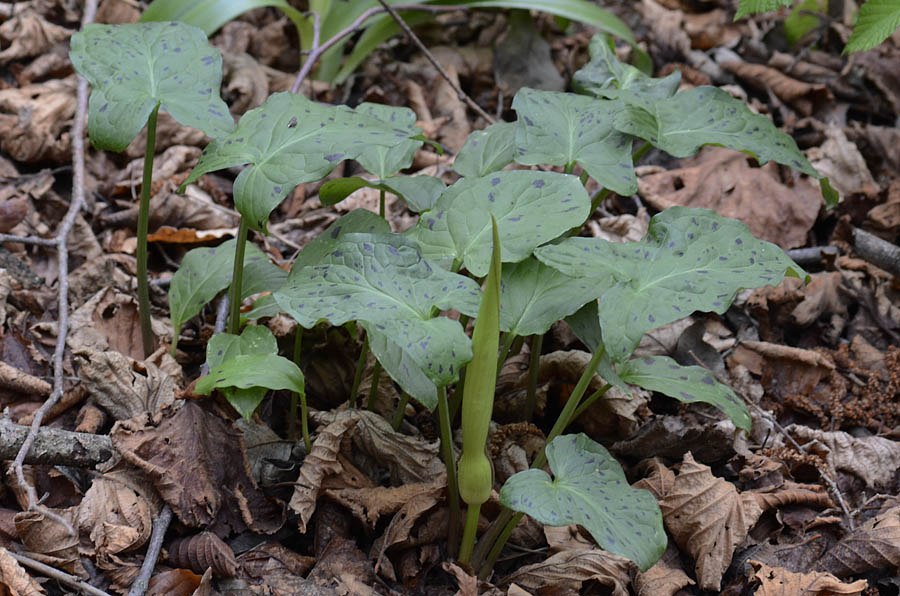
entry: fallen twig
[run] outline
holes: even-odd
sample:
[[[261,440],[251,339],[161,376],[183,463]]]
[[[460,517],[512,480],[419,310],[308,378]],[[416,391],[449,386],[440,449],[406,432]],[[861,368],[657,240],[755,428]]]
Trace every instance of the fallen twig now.
[[[900,277],[900,247],[858,228],[853,228],[853,234],[854,250],[860,257],[893,275]]]
[[[23,463],[31,465],[59,465],[86,468],[90,468],[109,459],[116,451],[109,436],[75,432],[55,428],[43,427],[35,435],[35,439]],[[14,458],[19,452],[32,428],[16,424],[4,416],[0,420],[0,459],[8,460]]]
[[[85,202],[84,187],[84,137],[86,116],[88,109],[88,83],[83,77],[78,76],[78,81],[75,117],[72,132],[73,164],[73,188],[70,206],[55,235],[59,271],[58,290],[59,317],[57,325],[57,340],[53,358],[54,380],[52,394],[35,413],[30,429],[13,463],[18,485],[27,495],[30,509],[39,511],[60,524],[74,537],[75,531],[69,521],[47,508],[39,505],[35,488],[26,480],[23,468],[24,461],[36,439],[38,431],[45,415],[61,397],[64,391],[63,360],[68,328],[68,257],[67,240],[77,215]],[[82,26],[95,20],[97,0],[87,0],[84,7]],[[45,238],[31,243],[44,245]]]
[[[33,569],[43,574],[92,596],[110,596],[110,594],[76,578],[76,577],[26,556],[8,550],[9,555],[22,565]]]
[[[153,523],[151,536],[148,545],[147,551],[138,576],[132,584],[127,596],[142,596],[147,591],[151,577],[160,553],[165,535],[172,518],[172,511],[168,504],[163,506],[158,517]]]

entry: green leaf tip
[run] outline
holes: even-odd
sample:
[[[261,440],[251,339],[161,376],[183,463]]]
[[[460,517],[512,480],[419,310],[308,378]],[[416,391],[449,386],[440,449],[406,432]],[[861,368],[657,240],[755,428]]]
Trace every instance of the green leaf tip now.
[[[222,72],[222,57],[218,50],[210,45],[203,31],[193,26],[177,22],[155,22],[117,25],[89,24],[72,37],[69,55],[76,70],[94,87],[90,97],[88,128],[92,144],[101,149],[121,151],[137,136],[157,103],[182,124],[196,128],[213,138],[225,136],[235,128],[233,119],[220,95]]]

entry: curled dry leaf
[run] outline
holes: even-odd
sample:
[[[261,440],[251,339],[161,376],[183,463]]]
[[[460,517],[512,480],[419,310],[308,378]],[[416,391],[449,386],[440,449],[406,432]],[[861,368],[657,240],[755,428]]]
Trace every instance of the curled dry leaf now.
[[[0,584],[10,591],[12,596],[39,596],[47,593],[44,590],[9,553],[6,548],[0,546]]]
[[[843,196],[858,193],[874,196],[878,193],[879,187],[869,170],[865,159],[854,142],[849,140],[842,128],[834,125],[827,125],[825,129],[826,141],[819,147],[814,147],[809,150],[807,156],[809,160],[819,173],[828,177],[833,187]]]
[[[373,531],[377,522],[384,515],[394,514],[420,495],[433,493],[436,489],[443,490],[447,483],[413,483],[395,487],[350,488],[334,489],[325,489],[325,495],[344,506],[366,526]]]
[[[94,555],[105,556],[133,551],[144,545],[150,536],[152,525],[152,509],[151,502],[129,485],[124,473],[113,472],[95,478],[78,507],[77,516],[77,523],[81,536],[89,538]]]
[[[665,552],[660,560],[644,573],[638,572],[635,578],[634,587],[637,596],[671,596],[686,586],[696,584],[685,572],[680,563],[678,549],[669,541]]]
[[[392,484],[397,485],[416,482],[431,482],[445,473],[445,466],[439,455],[439,442],[428,442],[420,437],[409,436],[393,431],[389,422],[372,412],[359,410],[359,424],[353,436],[353,443],[359,454],[363,454],[376,464],[370,469],[375,469],[379,466],[388,467]]]
[[[844,577],[864,574],[874,570],[900,567],[900,507],[895,507],[871,519],[844,537],[821,557],[816,568],[831,573],[838,577]]]
[[[19,197],[0,202],[0,233],[8,233],[26,217],[28,210],[28,201],[23,197]]]
[[[831,574],[815,572],[809,573],[793,573],[781,567],[774,568],[757,561],[748,561],[755,571],[750,580],[760,586],[755,594],[759,596],[792,596],[796,595],[811,596],[850,596],[862,594],[868,584],[866,580],[859,580],[849,584],[843,583]]]
[[[80,374],[83,382],[97,405],[101,406],[117,420],[125,420],[146,414],[154,415],[162,409],[174,402],[175,380],[152,363],[139,362],[115,351],[105,351],[83,350],[76,353],[80,364]]]
[[[24,87],[0,90],[0,149],[17,161],[28,163],[39,161],[66,162],[70,160],[71,136],[65,129],[75,110],[75,76],[64,79],[49,81]]]
[[[147,596],[190,596],[195,593],[201,582],[201,576],[187,569],[173,569],[154,574],[150,580],[148,588],[146,592]]]
[[[771,90],[778,97],[793,107],[804,116],[809,116],[817,105],[833,99],[826,85],[821,83],[811,84],[792,78],[769,66],[734,60],[723,60],[718,63],[722,68],[734,74],[757,87]]]
[[[247,528],[259,533],[274,533],[284,522],[284,510],[280,502],[263,494],[251,477],[242,435],[220,416],[208,410],[205,402],[179,402],[153,415],[145,414],[129,420],[117,422],[110,434],[113,444],[125,460],[141,469],[152,481],[157,490],[181,522],[192,527],[215,525],[226,531],[240,532]]]
[[[695,462],[689,452],[680,467],[674,483],[659,503],[666,526],[680,547],[694,558],[696,575],[701,589],[719,591],[721,578],[731,561],[735,548],[742,543],[762,512],[753,495],[740,494],[732,484],[712,475],[709,467]]]
[[[900,443],[886,438],[875,436],[857,437],[842,431],[829,432],[794,424],[785,428],[786,432],[793,437],[809,452],[822,456],[831,470],[854,475],[864,480],[868,487],[877,489],[889,484],[900,467]],[[776,441],[776,447],[790,445],[782,437]]]
[[[264,578],[273,573],[278,573],[282,572],[302,577],[306,575],[315,564],[316,560],[314,557],[300,555],[277,542],[267,542],[240,555],[238,559],[242,572],[254,578]]]
[[[80,561],[78,550],[79,542],[77,534],[72,535],[57,521],[46,516],[39,511],[24,511],[17,514],[14,519],[16,530],[21,541],[25,546],[28,555],[35,559],[73,574],[81,575],[84,571]],[[55,512],[67,518],[71,517],[72,510],[59,510]]]
[[[327,476],[339,474],[343,469],[338,460],[338,455],[344,435],[359,423],[359,410],[347,410],[337,414],[332,422],[320,430],[310,452],[305,458],[300,470],[289,505],[290,509],[301,517],[298,521],[300,533],[305,533],[308,523],[314,512],[323,481]]]
[[[72,313],[70,320],[70,331],[67,337],[67,346],[74,351],[83,350],[107,351],[111,349],[136,359],[141,359],[143,355],[140,341],[138,308],[136,299],[130,294],[107,287],[99,291]],[[171,337],[173,332],[168,321],[154,317],[151,324],[156,337]]]
[[[46,21],[36,10],[29,9],[19,13],[11,19],[0,25],[0,38],[11,44],[0,53],[0,64],[5,64],[13,60],[38,56],[48,51],[57,43],[66,39],[72,35],[72,31]]]
[[[203,573],[210,569],[216,577],[229,578],[236,576],[238,565],[233,551],[223,540],[211,532],[206,531],[199,534],[174,540],[167,548],[170,562],[179,567],[189,569],[197,573]]]
[[[384,533],[381,548],[374,567],[377,574],[386,551],[393,546],[401,544],[407,541],[415,523],[427,512],[443,499],[446,492],[446,481],[432,484],[430,489],[416,494],[396,512]]]
[[[223,52],[223,61],[224,98],[230,106],[231,111],[236,114],[242,114],[251,109],[261,106],[269,94],[269,82],[264,70],[258,62],[248,54],[243,52],[237,53]]]
[[[744,493],[755,498],[757,502],[764,511],[788,505],[805,504],[825,508],[833,506],[830,496],[822,486],[816,485],[805,485],[787,481],[775,487]]]
[[[523,567],[502,580],[503,585],[514,583],[527,590],[534,593],[544,589],[553,588],[557,590],[567,589],[580,591],[583,583],[589,581],[595,581],[611,589],[613,596],[627,596],[635,566],[631,561],[596,548],[564,551],[552,555],[543,562]]]

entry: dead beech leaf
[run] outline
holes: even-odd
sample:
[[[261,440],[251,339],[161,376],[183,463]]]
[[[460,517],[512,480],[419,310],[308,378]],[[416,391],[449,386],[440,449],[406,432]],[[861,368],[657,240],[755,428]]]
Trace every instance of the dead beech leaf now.
[[[260,64],[251,56],[245,52],[233,53],[225,51],[223,55],[223,68],[224,98],[229,105],[232,113],[242,114],[249,110],[261,106],[269,94],[269,84],[267,76]]]
[[[219,578],[230,578],[236,575],[238,566],[234,553],[231,548],[220,538],[211,532],[206,531],[195,535],[174,540],[167,548],[169,559],[176,566],[189,569],[197,573],[205,573],[208,569]]]
[[[755,236],[786,249],[806,245],[807,233],[815,222],[820,208],[821,199],[819,187],[805,180],[790,185],[781,179],[778,164],[771,162],[761,167],[750,167],[750,157],[743,153],[719,147],[704,147],[695,157],[682,160],[682,168],[638,177],[639,193],[649,204],[660,210],[677,205],[708,208],[725,217],[735,218],[745,223]]]
[[[29,205],[27,199],[20,197],[6,200],[0,203],[0,233],[8,233],[25,218],[28,212]]]
[[[792,78],[769,66],[734,60],[723,60],[718,63],[723,69],[732,73],[754,86],[770,90],[778,97],[793,107],[800,113],[805,116],[811,115],[816,105],[833,99],[830,92],[825,84],[817,83],[808,83]]]
[[[840,577],[864,574],[877,569],[900,567],[900,507],[894,507],[869,520],[844,537],[824,554],[818,562],[817,569],[828,572]]]
[[[856,437],[843,431],[828,432],[801,425],[792,424],[784,429],[802,446],[809,452],[822,456],[831,470],[859,476],[870,488],[880,488],[891,482],[894,474],[900,466],[900,443],[889,439],[877,436]],[[779,439],[778,446],[783,445],[785,440]]]
[[[211,407],[207,402],[178,402],[153,415],[145,414],[129,420],[117,422],[110,433],[114,445],[125,460],[141,469],[153,482],[155,487],[182,523],[192,527],[215,525],[226,531],[240,532],[247,528],[259,533],[273,533],[283,525],[285,515],[281,503],[264,495],[251,477],[242,435],[220,416],[207,409]]]
[[[35,9],[28,9],[19,13],[11,19],[0,25],[0,38],[11,45],[0,51],[0,64],[5,64],[13,60],[38,56],[50,50],[53,45],[70,37],[73,31],[48,22]]]
[[[501,585],[514,583],[531,592],[538,592],[545,589],[554,589],[559,590],[568,589],[580,591],[584,582],[595,581],[611,589],[613,596],[629,596],[627,587],[631,582],[631,578],[636,568],[633,562],[597,548],[563,551],[555,554],[540,563],[525,566],[503,579]]]
[[[332,489],[325,489],[325,495],[344,506],[372,531],[376,524],[382,516],[395,513],[420,494],[433,492],[437,488],[443,488],[446,484],[424,483],[413,483],[395,487],[350,488]]]
[[[445,473],[445,466],[439,455],[439,441],[429,442],[419,437],[406,435],[394,431],[388,421],[374,413],[366,410],[357,410],[359,417],[359,424],[353,434],[353,444],[357,451],[366,455],[375,465],[372,469],[382,466],[388,468],[392,485],[398,485],[417,482],[431,482]]]
[[[642,461],[639,465],[639,470],[645,477],[633,484],[633,489],[642,488],[650,491],[659,502],[675,489],[676,475],[657,456],[650,459]]]
[[[47,593],[45,591],[9,553],[6,548],[0,546],[0,585],[10,591],[10,596],[39,596]]]
[[[757,583],[759,587],[755,594],[759,596],[850,596],[862,594],[869,584],[866,580],[859,580],[849,584],[843,583],[831,574],[815,572],[809,573],[797,573],[791,572],[781,567],[774,568],[757,561],[749,560],[750,565],[754,568],[754,573],[750,578],[751,582]]]
[[[199,586],[201,581],[201,576],[187,569],[172,569],[155,574],[151,577],[147,591],[147,596],[191,596]]]
[[[337,594],[352,594],[356,596],[375,596],[379,594],[372,587],[375,582],[375,574],[370,560],[358,547],[355,539],[351,539],[340,536],[334,536],[320,555],[316,565],[306,578],[318,585],[333,588]]]
[[[17,161],[28,163],[40,161],[59,162],[70,161],[71,135],[66,128],[75,111],[75,77],[71,76],[64,79],[56,79],[23,87],[0,90],[0,150]]]
[[[694,558],[696,576],[701,589],[716,591],[720,589],[720,581],[732,558],[735,548],[741,544],[763,511],[752,496],[740,494],[732,484],[714,476],[709,467],[695,462],[691,454],[687,452],[675,478],[674,486],[664,496],[660,504],[665,524],[679,546]]]
[[[301,555],[277,542],[267,542],[241,554],[238,558],[242,573],[255,578],[265,578],[274,573],[284,573],[302,577],[305,577],[316,562],[315,557]]]
[[[391,547],[408,541],[414,525],[421,517],[443,499],[447,489],[445,478],[444,482],[434,483],[429,490],[421,492],[415,495],[396,512],[385,531],[380,551],[374,568],[377,573],[386,551]]]
[[[821,485],[807,485],[786,481],[776,487],[769,487],[765,489],[744,492],[744,496],[752,496],[763,510],[767,510],[790,505],[805,504],[825,508],[834,506],[828,493]]]
[[[78,507],[77,524],[82,537],[88,537],[94,554],[101,556],[128,552],[138,549],[149,539],[152,527],[152,508],[150,502],[126,483],[119,479],[122,473],[114,472],[95,478]]]
[[[84,571],[79,556],[78,550],[79,542],[77,533],[73,536],[57,521],[48,517],[38,511],[23,511],[15,514],[14,521],[19,538],[24,545],[28,552],[24,553],[48,565],[62,569],[69,573],[81,575]],[[68,519],[72,518],[72,509],[55,511]]]
[[[136,299],[130,294],[108,287],[104,287],[73,312],[70,318],[70,331],[67,337],[67,346],[74,351],[87,350],[105,351],[112,349],[138,360],[144,358],[140,340],[138,308]],[[170,324],[154,316],[151,321],[154,335],[161,338],[170,337],[173,333]]]
[[[696,584],[682,569],[679,559],[678,549],[669,541],[665,552],[660,560],[645,572],[637,572],[634,582],[634,588],[637,596],[671,596],[686,586]]]
[[[300,470],[289,505],[290,509],[301,516],[298,521],[300,533],[305,533],[307,525],[315,510],[317,500],[325,477],[341,473],[342,467],[338,460],[338,455],[344,435],[359,423],[359,410],[346,410],[337,414],[332,422],[320,429],[311,451],[305,458]]]
[[[154,364],[137,361],[115,351],[106,351],[82,350],[75,353],[80,364],[80,374],[83,382],[97,405],[103,408],[117,420],[127,420],[145,414],[153,415],[174,402],[175,380]]]
[[[873,196],[878,193],[879,187],[869,170],[865,159],[855,144],[849,140],[841,127],[832,124],[825,127],[826,140],[820,147],[811,147],[807,153],[807,157],[815,169],[821,174],[828,177],[833,187],[843,196],[858,193]]]

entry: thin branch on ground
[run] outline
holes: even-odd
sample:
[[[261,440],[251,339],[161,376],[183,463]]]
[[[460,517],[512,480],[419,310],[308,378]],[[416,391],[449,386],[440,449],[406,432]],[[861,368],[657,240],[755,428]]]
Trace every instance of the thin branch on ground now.
[[[88,109],[88,83],[82,76],[76,74],[78,82],[75,117],[72,132],[73,166],[73,188],[70,206],[55,235],[59,271],[58,288],[58,307],[57,340],[53,357],[54,382],[52,394],[35,413],[29,432],[13,463],[18,485],[28,497],[29,509],[38,511],[61,525],[74,537],[75,531],[70,522],[58,514],[39,504],[35,488],[26,480],[23,468],[25,458],[35,441],[44,416],[59,400],[64,393],[63,359],[68,328],[68,291],[69,287],[67,238],[74,224],[75,219],[85,202],[84,183],[85,171],[84,146],[85,120]],[[92,22],[96,14],[97,0],[87,0],[84,7],[82,26]],[[33,243],[42,244],[43,240]]]
[[[836,483],[825,470],[819,466],[815,466],[820,476],[831,490],[847,520],[848,526],[852,531],[855,527],[853,518],[839,489]],[[771,413],[765,410],[745,397],[744,398],[745,402],[750,404],[762,417],[771,422],[776,429],[801,453],[808,454],[808,450],[799,444],[775,418]]]
[[[402,18],[394,7],[390,6],[385,0],[378,0],[382,6],[424,54],[429,61],[456,93],[459,99],[463,101],[490,124],[494,124],[496,121],[493,117],[489,115],[457,85],[428,49]]]
[[[160,553],[165,535],[172,518],[172,511],[168,504],[163,506],[158,517],[153,523],[151,536],[148,545],[147,551],[138,576],[132,584],[127,596],[143,596],[148,588],[151,577]]]
[[[110,594],[76,578],[69,574],[26,556],[20,554],[13,551],[7,551],[9,555],[15,559],[20,564],[26,567],[33,569],[46,576],[61,582],[92,596],[110,596]]]

